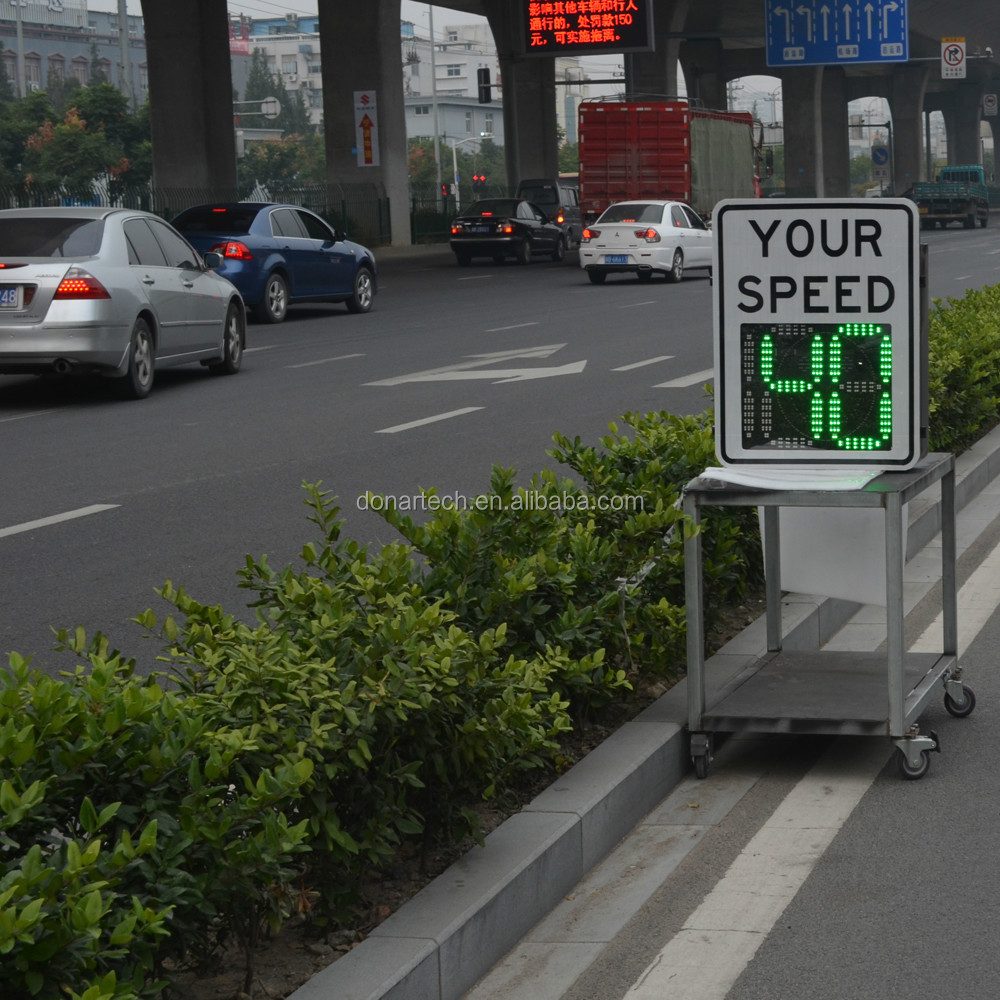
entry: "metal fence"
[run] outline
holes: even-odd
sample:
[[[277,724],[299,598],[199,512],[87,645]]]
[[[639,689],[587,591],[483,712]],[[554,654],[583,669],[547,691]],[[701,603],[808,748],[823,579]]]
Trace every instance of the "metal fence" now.
[[[309,208],[357,241],[374,247],[391,243],[391,223],[389,199],[370,186],[328,188],[322,185],[263,185],[258,183],[251,188],[166,188],[149,185],[133,186],[112,181],[79,187],[60,185],[0,185],[0,208],[52,206],[104,206],[143,209],[169,220],[182,210],[193,205],[225,201],[286,202]]]

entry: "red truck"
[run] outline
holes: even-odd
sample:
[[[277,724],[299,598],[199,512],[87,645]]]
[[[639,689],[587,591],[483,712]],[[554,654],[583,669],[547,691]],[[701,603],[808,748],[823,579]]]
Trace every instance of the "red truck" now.
[[[714,111],[690,106],[687,101],[600,101],[583,101],[579,107],[579,182],[581,211],[586,221],[592,221],[613,202],[641,199],[665,199],[685,202],[707,219],[720,199],[760,197],[760,143],[754,132],[759,127],[750,113]]]

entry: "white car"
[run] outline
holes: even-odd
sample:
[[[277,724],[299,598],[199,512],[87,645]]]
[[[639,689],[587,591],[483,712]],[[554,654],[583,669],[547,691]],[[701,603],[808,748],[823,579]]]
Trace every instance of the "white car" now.
[[[97,374],[112,377],[127,398],[143,398],[150,392],[156,368],[199,362],[214,374],[235,374],[241,365],[246,335],[246,312],[240,294],[231,283],[213,272],[222,264],[219,253],[206,253],[204,260],[175,229],[151,213],[116,208],[52,207],[0,210],[0,374]]]
[[[713,234],[698,214],[689,206],[680,202],[663,200],[617,202],[608,207],[595,222],[584,228],[579,254],[580,264],[593,284],[603,284],[608,274],[623,273],[635,274],[639,280],[650,280],[655,272],[661,274],[670,282],[679,282],[687,269],[705,269],[711,273],[713,250]]]

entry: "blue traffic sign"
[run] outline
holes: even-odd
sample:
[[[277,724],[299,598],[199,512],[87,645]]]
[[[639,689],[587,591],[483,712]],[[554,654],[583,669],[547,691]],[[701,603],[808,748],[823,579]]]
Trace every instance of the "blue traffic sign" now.
[[[887,165],[889,161],[889,151],[887,147],[883,146],[873,146],[871,150],[871,158],[874,165],[881,166]]]
[[[766,53],[768,66],[786,67],[799,65],[850,64],[885,62],[904,62],[908,60],[908,0],[848,0],[838,3],[827,0],[765,0]]]

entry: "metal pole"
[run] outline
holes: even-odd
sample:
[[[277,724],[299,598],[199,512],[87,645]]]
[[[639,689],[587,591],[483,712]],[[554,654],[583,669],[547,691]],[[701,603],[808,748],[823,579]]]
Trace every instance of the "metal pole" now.
[[[440,198],[442,212],[446,210],[445,200],[442,194],[442,177],[440,157],[440,130],[436,83],[436,67],[435,44],[433,14],[433,5],[428,4],[428,10],[431,53],[432,87],[432,102],[434,129],[434,141],[433,145],[436,174],[436,197]]]
[[[16,13],[16,59],[17,81],[18,96],[22,99],[26,94],[24,59],[24,47],[21,6],[19,2],[15,2],[14,6]]]
[[[130,46],[128,28],[127,0],[118,0],[119,44],[120,57],[119,76],[119,90],[128,99],[130,108],[135,105],[132,99],[131,78],[131,71],[129,53]]]

